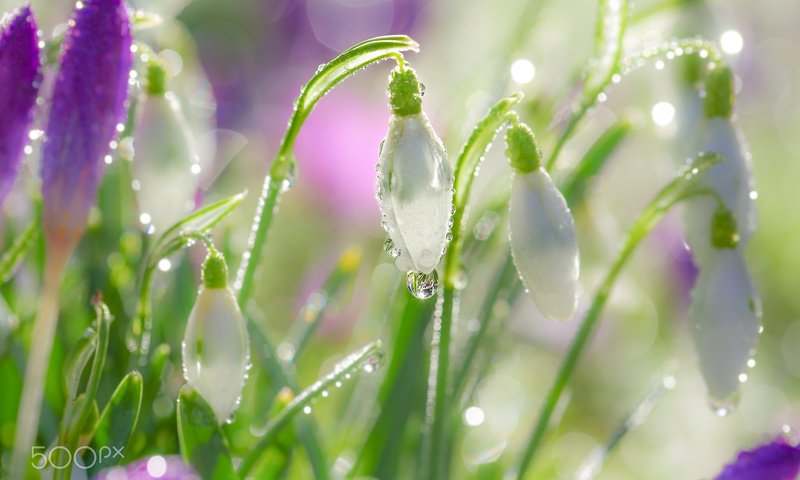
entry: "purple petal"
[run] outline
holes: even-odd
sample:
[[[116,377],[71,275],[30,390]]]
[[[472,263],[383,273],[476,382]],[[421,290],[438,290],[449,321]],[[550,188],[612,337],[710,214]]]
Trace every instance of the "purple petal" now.
[[[84,230],[89,210],[94,200],[102,175],[104,165],[103,158],[109,151],[109,144],[116,135],[116,125],[124,120],[129,73],[132,62],[130,25],[126,9],[121,0],[86,0],[75,9],[63,44],[61,64],[54,91],[43,151],[42,168],[45,231],[48,242],[60,242],[65,245],[72,245]]]
[[[722,472],[715,480],[795,480],[800,472],[800,446],[791,445],[784,437],[780,436],[771,443],[760,446],[752,450],[740,452],[734,462],[726,466]]]
[[[153,479],[168,480],[200,480],[201,477],[190,467],[185,464],[180,457],[176,455],[168,456],[155,455],[147,458],[141,459],[123,467],[115,467],[104,470],[94,478],[97,480],[149,480]]]
[[[3,19],[3,23],[0,27],[0,205],[9,191],[16,176],[32,119],[39,82],[39,70],[40,64],[36,22],[29,6],[25,6]]]

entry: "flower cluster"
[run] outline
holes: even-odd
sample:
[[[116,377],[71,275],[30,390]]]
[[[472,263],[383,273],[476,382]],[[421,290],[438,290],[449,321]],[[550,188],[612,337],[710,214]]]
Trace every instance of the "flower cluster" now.
[[[722,155],[724,159],[701,178],[701,195],[691,201],[686,211],[687,239],[700,272],[692,294],[690,317],[701,368],[713,403],[719,414],[726,414],[735,401],[740,382],[746,379],[746,366],[752,357],[761,325],[760,303],[749,275],[744,257],[744,249],[755,228],[755,193],[749,155],[733,119],[733,73],[726,66],[718,66],[709,72],[706,81],[705,116],[701,129],[701,144],[697,151]]]

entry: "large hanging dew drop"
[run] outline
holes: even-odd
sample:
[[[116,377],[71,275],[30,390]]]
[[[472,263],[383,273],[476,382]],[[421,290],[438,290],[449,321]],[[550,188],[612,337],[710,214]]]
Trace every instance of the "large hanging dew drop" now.
[[[407,285],[408,289],[413,296],[419,299],[423,300],[431,298],[436,292],[438,288],[439,281],[437,272],[434,270],[429,274],[425,274],[421,272],[416,272],[412,271],[407,273]]]

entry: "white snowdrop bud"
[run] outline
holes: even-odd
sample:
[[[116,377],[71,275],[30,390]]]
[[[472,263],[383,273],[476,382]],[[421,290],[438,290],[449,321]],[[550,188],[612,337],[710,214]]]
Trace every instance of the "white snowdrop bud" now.
[[[506,131],[507,155],[515,172],[512,182],[512,191],[509,209],[510,239],[513,259],[523,284],[541,313],[551,319],[565,320],[571,318],[576,308],[579,271],[579,255],[573,218],[564,198],[540,163],[540,154],[531,130],[525,124],[515,124]]]
[[[413,69],[407,68],[401,70],[396,69],[392,72],[389,90],[393,113],[390,120],[388,132],[382,144],[378,169],[378,196],[384,225],[391,240],[390,253],[396,257],[396,265],[401,271],[428,274],[432,272],[439,262],[447,243],[452,206],[453,172],[444,147],[421,108],[421,91]]]
[[[152,224],[157,232],[162,232],[194,209],[194,197],[199,185],[199,161],[195,146],[195,141],[185,118],[178,100],[173,93],[163,89],[163,78],[159,77],[159,64],[148,65],[146,90],[137,107],[137,118],[133,141],[134,153],[133,171],[138,202],[142,218],[149,219],[146,226]]]
[[[693,290],[690,317],[694,339],[700,362],[700,367],[713,403],[721,413],[724,405],[732,406],[748,361],[753,355],[761,325],[761,312],[759,300],[751,281],[740,249],[720,249],[708,262],[702,265],[696,285]]]
[[[210,404],[220,424],[230,418],[238,406],[249,367],[249,341],[246,322],[241,313],[232,290],[227,285],[227,268],[223,257],[217,252],[211,252],[204,263],[203,270],[203,285],[200,289],[196,302],[188,319],[182,346],[183,370],[186,381]]]

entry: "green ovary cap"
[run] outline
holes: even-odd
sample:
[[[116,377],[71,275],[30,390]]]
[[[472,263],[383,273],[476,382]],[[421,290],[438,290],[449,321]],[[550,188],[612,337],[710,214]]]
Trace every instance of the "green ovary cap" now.
[[[729,67],[720,64],[708,72],[706,79],[705,116],[709,118],[713,118],[717,117],[728,118],[732,116],[735,97],[734,84],[734,77],[732,72]]]
[[[736,221],[730,210],[720,205],[716,210],[712,219],[711,242],[713,247],[719,249],[735,249],[739,242],[739,235]]]
[[[506,155],[509,160],[511,167],[516,171],[523,173],[528,173],[539,169],[541,165],[541,154],[532,131],[525,123],[516,123],[509,127],[505,133],[506,149]]]
[[[417,114],[422,111],[422,92],[415,71],[411,68],[407,67],[401,70],[399,67],[392,70],[390,77],[389,89],[390,104],[392,111],[395,115],[402,116]]]
[[[228,269],[224,257],[219,252],[210,252],[203,263],[202,274],[203,285],[207,288],[212,289],[221,289],[227,287],[227,281]]]
[[[147,62],[145,76],[145,91],[148,96],[163,96],[166,92],[167,74],[163,62],[157,57],[151,59]]]

